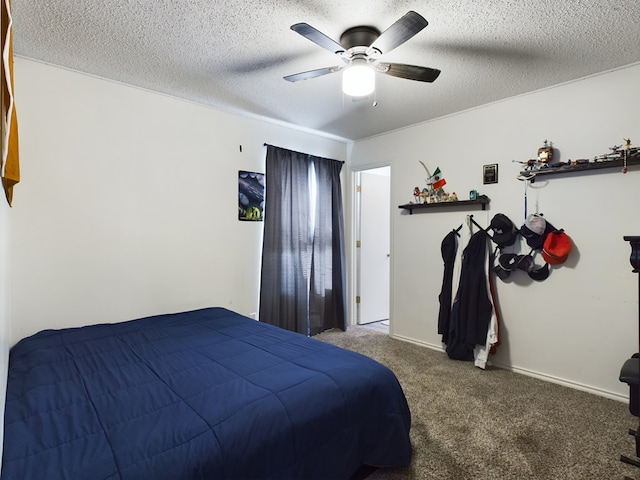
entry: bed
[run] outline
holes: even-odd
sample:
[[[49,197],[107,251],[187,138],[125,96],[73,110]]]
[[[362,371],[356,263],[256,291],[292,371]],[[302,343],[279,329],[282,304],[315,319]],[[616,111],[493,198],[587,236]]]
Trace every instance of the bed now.
[[[348,479],[362,465],[407,466],[411,457],[409,409],[402,389],[392,371],[370,358],[248,318],[223,308],[207,308],[193,311],[147,317],[126,322],[40,332],[17,343],[10,352],[5,416],[2,479],[227,479],[269,478],[274,479]]]

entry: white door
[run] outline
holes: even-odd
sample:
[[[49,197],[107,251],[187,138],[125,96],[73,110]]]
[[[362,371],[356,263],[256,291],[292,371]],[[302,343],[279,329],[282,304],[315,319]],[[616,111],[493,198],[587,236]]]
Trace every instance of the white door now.
[[[358,324],[364,324],[389,319],[390,275],[390,166],[360,172],[360,217],[359,294],[360,298]]]

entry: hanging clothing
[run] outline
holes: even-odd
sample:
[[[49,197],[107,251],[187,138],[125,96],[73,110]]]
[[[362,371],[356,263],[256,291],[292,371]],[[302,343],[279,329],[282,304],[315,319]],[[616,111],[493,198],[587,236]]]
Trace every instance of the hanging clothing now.
[[[488,249],[488,261],[484,262],[485,284],[487,288],[487,293],[491,306],[491,314],[486,336],[486,340],[484,344],[479,344],[474,347],[474,365],[482,369],[486,368],[489,354],[494,354],[499,342],[499,321],[497,303],[497,299],[495,294],[494,277],[492,278],[491,267],[494,263],[494,254]],[[490,248],[491,244],[486,247]]]
[[[444,263],[444,270],[443,281],[439,300],[440,306],[438,320],[438,334],[441,334],[443,343],[448,343],[448,339],[452,304],[453,288],[453,280],[455,263],[458,245],[457,239],[458,233],[454,230],[446,235],[441,244],[441,252]]]
[[[497,276],[493,269],[493,265],[495,265],[495,258],[497,251],[490,256],[488,267],[489,289],[493,307],[493,314],[495,317],[495,341],[491,343],[490,350],[490,355],[495,355],[500,344],[500,325],[502,321],[501,316],[501,312],[496,289],[496,280]]]
[[[453,359],[470,361],[474,360],[474,350],[476,345],[487,345],[487,335],[491,321],[493,307],[488,293],[487,252],[489,237],[485,231],[479,231],[472,236],[463,252],[460,278],[457,292],[451,312],[446,350],[449,357]]]

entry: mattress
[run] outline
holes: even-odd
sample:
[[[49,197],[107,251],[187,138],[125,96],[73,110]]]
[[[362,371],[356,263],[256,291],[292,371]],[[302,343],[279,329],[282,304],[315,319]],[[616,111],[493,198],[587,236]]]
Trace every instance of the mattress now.
[[[186,312],[154,316],[125,322],[40,332],[17,343],[10,351],[4,431],[2,479],[235,479],[268,478],[276,479],[349,478],[362,463],[375,466],[406,466],[411,461],[410,412],[398,379],[388,368],[369,358],[289,331],[259,322],[223,308],[208,308]]]

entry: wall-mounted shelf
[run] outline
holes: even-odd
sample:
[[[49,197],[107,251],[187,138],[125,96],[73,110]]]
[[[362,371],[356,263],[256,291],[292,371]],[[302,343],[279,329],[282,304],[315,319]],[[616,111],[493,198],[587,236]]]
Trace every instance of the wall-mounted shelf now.
[[[600,160],[600,161],[574,165],[565,165],[558,167],[549,167],[531,171],[524,171],[520,172],[521,175],[526,176],[534,174],[530,181],[534,182],[536,178],[541,176],[558,175],[574,173],[581,173],[587,171],[614,168],[622,169],[624,165],[624,159],[615,159],[613,160]],[[640,153],[633,153],[627,159],[627,166],[640,165]]]
[[[486,195],[479,195],[476,200],[453,201],[447,202],[419,204],[411,204],[399,205],[397,208],[409,210],[409,214],[412,214],[414,210],[421,211],[426,211],[430,209],[445,208],[457,207],[458,208],[467,208],[479,205],[482,210],[486,210],[487,205],[489,204],[490,200]]]

